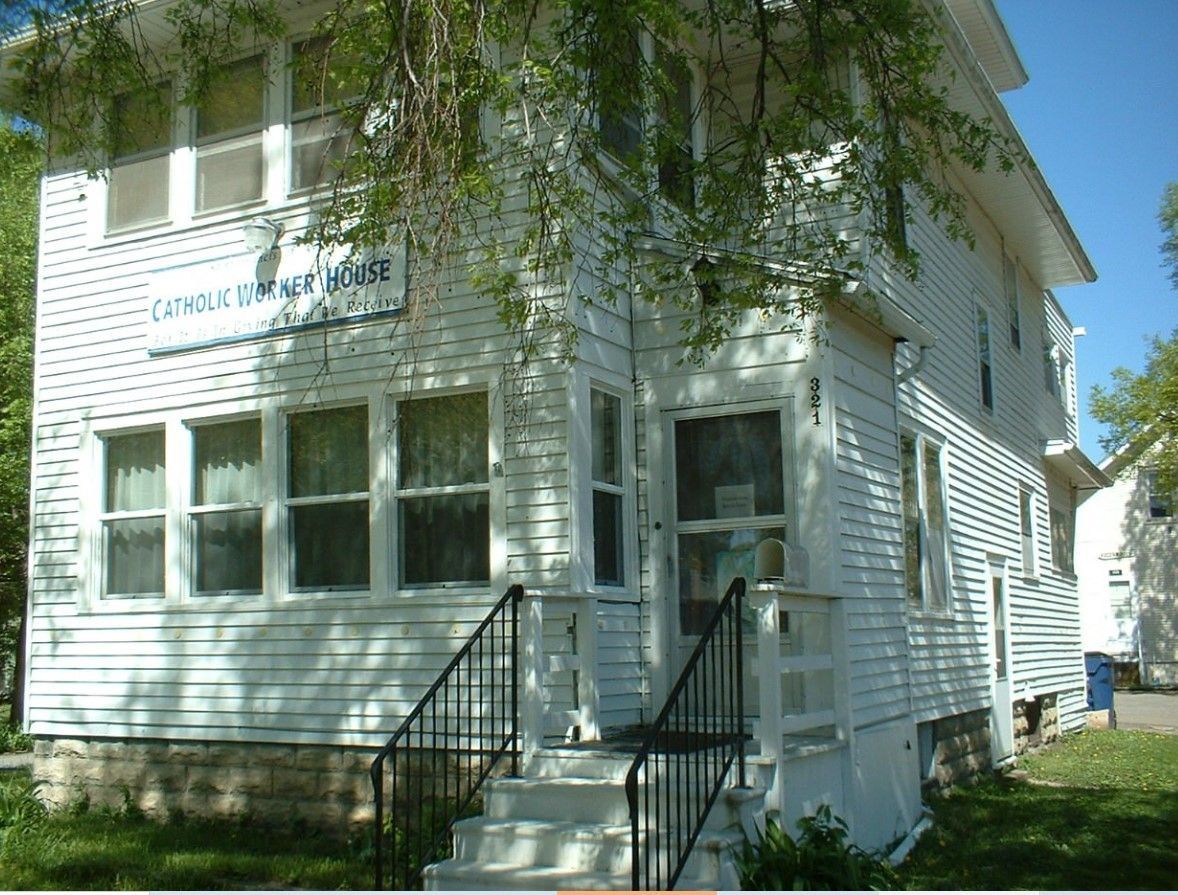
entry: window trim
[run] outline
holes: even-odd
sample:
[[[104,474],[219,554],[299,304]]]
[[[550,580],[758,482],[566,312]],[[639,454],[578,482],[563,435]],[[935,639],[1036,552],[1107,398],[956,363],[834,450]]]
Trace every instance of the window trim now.
[[[633,456],[633,395],[624,389],[604,383],[594,377],[587,381],[586,400],[588,433],[585,469],[587,483],[584,514],[588,517],[587,536],[583,552],[587,553],[586,578],[588,589],[595,592],[624,594],[636,592],[635,577],[638,573],[635,557],[636,530],[635,519],[635,495],[636,475]],[[621,583],[598,583],[596,573],[595,505],[594,496],[599,491],[616,495],[621,499],[620,565]],[[595,391],[616,399],[618,403],[619,472],[620,484],[607,483],[594,478],[592,457],[595,434],[592,424],[592,396]]]

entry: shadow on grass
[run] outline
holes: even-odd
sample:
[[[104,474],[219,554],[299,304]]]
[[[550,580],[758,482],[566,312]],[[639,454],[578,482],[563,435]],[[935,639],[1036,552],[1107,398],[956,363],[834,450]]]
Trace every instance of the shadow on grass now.
[[[1096,789],[987,781],[933,801],[935,825],[923,838],[899,870],[904,887],[910,889],[1172,889],[1178,879],[1178,851],[1174,846],[1178,820],[1178,793],[1107,788]]]

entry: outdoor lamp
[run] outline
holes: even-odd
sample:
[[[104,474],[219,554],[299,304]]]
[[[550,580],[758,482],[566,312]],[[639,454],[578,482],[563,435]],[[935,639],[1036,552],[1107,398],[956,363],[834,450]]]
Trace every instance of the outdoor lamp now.
[[[247,222],[243,227],[243,239],[248,250],[253,253],[260,253],[269,251],[274,248],[284,232],[284,225],[264,217],[256,217]]]

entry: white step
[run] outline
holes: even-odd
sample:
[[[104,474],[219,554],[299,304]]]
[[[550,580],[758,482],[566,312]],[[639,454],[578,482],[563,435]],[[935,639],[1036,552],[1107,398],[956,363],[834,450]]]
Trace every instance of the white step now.
[[[570,889],[609,890],[630,889],[631,835],[624,781],[632,756],[582,748],[539,750],[527,766],[528,778],[498,778],[487,783],[483,816],[462,821],[454,827],[454,857],[425,869],[425,887],[431,890],[473,890],[486,889],[551,890]],[[720,792],[677,888],[730,891],[740,886],[732,853],[744,839],[741,830],[750,830],[752,815],[763,809],[765,789],[725,789]]]
[[[552,866],[573,867],[600,872],[629,874],[631,864],[631,837],[629,825],[607,825],[576,823],[564,821],[506,820],[479,817],[460,822],[455,828],[455,858],[460,860],[506,862],[524,866]],[[692,876],[713,877],[719,873],[719,860],[744,840],[737,831],[705,831],[698,841],[685,872]]]

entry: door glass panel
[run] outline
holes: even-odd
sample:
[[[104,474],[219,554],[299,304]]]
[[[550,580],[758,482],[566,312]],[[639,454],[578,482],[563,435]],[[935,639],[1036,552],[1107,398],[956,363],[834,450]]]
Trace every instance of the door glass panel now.
[[[995,657],[995,677],[1000,680],[1006,678],[1007,674],[1006,640],[1005,633],[1004,584],[1002,577],[994,576],[992,580],[993,621]]]
[[[734,578],[743,577],[752,581],[756,546],[767,537],[785,541],[785,527],[769,527],[682,534],[678,538],[678,557],[680,604],[680,633],[686,635],[697,635],[702,633],[715,608]]]
[[[779,515],[785,513],[780,414],[776,410],[755,413],[676,421],[675,433],[678,520],[682,521]]]

